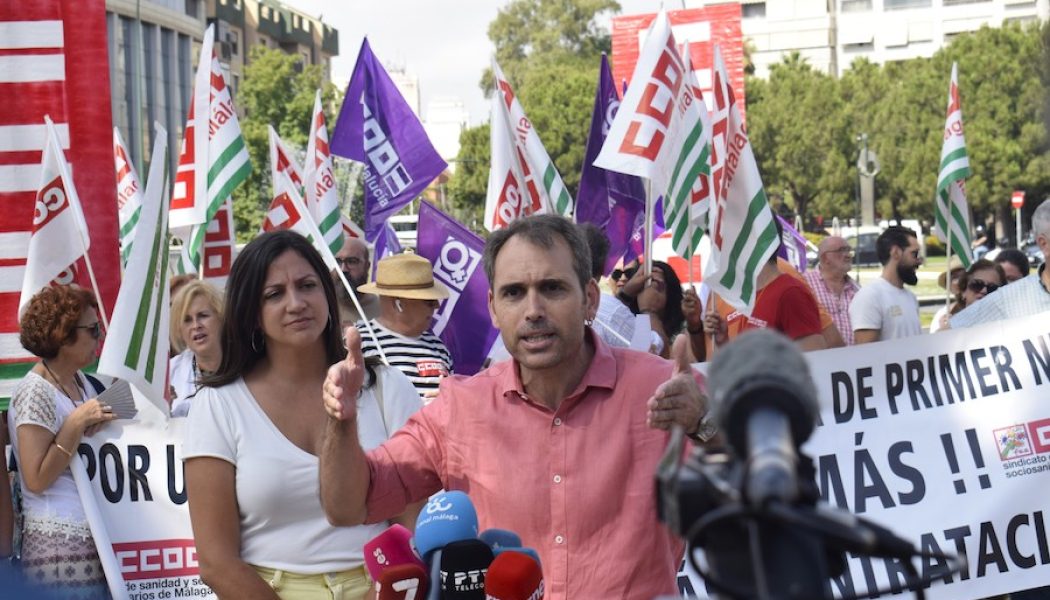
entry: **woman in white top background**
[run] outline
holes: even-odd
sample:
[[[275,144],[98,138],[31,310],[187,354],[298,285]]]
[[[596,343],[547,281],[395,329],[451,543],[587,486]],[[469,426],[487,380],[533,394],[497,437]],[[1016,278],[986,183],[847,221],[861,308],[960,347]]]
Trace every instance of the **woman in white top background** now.
[[[222,360],[216,373],[204,379],[191,410],[183,452],[190,513],[203,580],[222,598],[284,599],[329,598],[344,600],[363,598],[370,586],[363,564],[363,544],[383,530],[386,526],[333,527],[327,521],[319,501],[318,463],[326,417],[319,399],[328,366],[345,357],[334,285],[319,254],[306,239],[292,231],[277,231],[258,236],[243,249],[233,265],[228,282],[222,338]],[[367,448],[377,446],[398,428],[422,405],[408,378],[395,369],[371,363],[370,385],[359,397],[358,429]],[[413,525],[418,508],[398,521]]]
[[[223,300],[220,292],[213,285],[201,280],[194,280],[179,288],[171,303],[171,344],[178,354],[171,359],[169,369],[172,392],[171,416],[185,416],[189,413],[190,402],[197,392],[201,378],[218,370],[222,355],[220,341],[223,318]]]
[[[83,436],[92,434],[102,424],[115,418],[111,409],[94,398],[98,392],[79,370],[94,362],[102,333],[95,297],[89,292],[76,286],[47,287],[32,297],[20,320],[20,342],[24,348],[41,359],[25,376],[12,394],[8,425],[22,491],[22,515],[21,565],[27,580],[59,598],[69,599],[110,598],[88,523],[69,466]]]

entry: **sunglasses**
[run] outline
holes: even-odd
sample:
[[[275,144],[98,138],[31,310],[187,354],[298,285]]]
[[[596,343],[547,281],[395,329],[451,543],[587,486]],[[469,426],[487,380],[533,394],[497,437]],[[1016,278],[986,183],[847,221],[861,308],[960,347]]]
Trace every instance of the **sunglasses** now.
[[[977,293],[986,289],[989,294],[1000,288],[1001,286],[997,284],[988,283],[979,279],[970,279],[967,284],[967,288],[972,292]]]
[[[97,320],[93,325],[79,326],[81,325],[75,326],[75,329],[84,329],[88,331],[88,333],[93,339],[98,340],[102,336],[102,332],[101,323]]]
[[[615,269],[610,273],[610,278],[615,281],[625,277],[629,279],[634,275],[637,269],[629,269],[625,270],[619,269]]]

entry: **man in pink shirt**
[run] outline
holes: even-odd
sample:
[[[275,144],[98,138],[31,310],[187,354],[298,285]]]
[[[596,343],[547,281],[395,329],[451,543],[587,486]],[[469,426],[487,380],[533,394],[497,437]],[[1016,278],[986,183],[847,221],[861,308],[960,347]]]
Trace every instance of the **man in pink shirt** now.
[[[384,445],[365,455],[357,439],[355,400],[365,374],[356,330],[347,330],[349,358],[331,368],[324,387],[324,403],[330,417],[321,454],[321,498],[330,522],[341,525],[380,521],[442,488],[467,492],[477,508],[481,529],[496,527],[513,530],[540,553],[548,599],[611,598],[645,599],[677,592],[675,577],[684,546],[657,518],[653,477],[674,423],[682,424],[695,439],[706,440],[714,433],[706,419],[706,400],[689,365],[688,339],[675,343],[673,363],[652,355],[605,345],[588,325],[597,310],[599,288],[590,276],[589,249],[576,227],[563,217],[535,216],[518,220],[488,237],[484,263],[490,281],[489,312],[512,358],[470,378],[456,376],[443,381],[437,399],[419,412]]]

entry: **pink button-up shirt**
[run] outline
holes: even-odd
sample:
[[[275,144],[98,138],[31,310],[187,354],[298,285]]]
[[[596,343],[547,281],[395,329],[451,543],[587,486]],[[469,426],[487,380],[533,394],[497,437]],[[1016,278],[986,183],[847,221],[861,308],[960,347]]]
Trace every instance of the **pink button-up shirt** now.
[[[654,474],[670,435],[646,426],[646,402],[658,385],[671,377],[672,363],[652,355],[619,348],[611,348],[589,333],[596,346],[595,355],[579,386],[554,411],[526,397],[515,361],[505,361],[471,378],[455,376],[442,382],[438,399],[414,415],[390,440],[369,454],[371,485],[368,498],[369,523],[398,514],[408,502],[420,500],[442,488],[467,492],[477,508],[481,529],[496,527],[512,530],[540,554],[548,600],[629,598],[649,600],[660,594],[677,594],[675,576],[685,546],[657,519]]]

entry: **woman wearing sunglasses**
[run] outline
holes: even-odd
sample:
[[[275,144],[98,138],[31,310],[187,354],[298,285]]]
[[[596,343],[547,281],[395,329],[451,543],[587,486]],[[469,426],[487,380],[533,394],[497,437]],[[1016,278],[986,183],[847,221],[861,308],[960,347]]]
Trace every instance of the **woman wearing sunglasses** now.
[[[109,598],[104,575],[69,466],[82,437],[93,433],[103,424],[115,418],[111,408],[95,399],[97,390],[79,370],[94,362],[102,333],[95,298],[86,290],[71,286],[47,287],[32,298],[20,320],[20,342],[24,348],[41,359],[25,376],[12,394],[8,427],[18,467],[18,480],[22,495],[21,530],[21,564],[27,580],[59,598]]]
[[[1004,271],[1000,265],[985,259],[979,259],[973,263],[959,279],[959,291],[956,297],[956,301],[950,312],[954,315],[963,309],[981,299],[1004,285],[1006,281]]]

